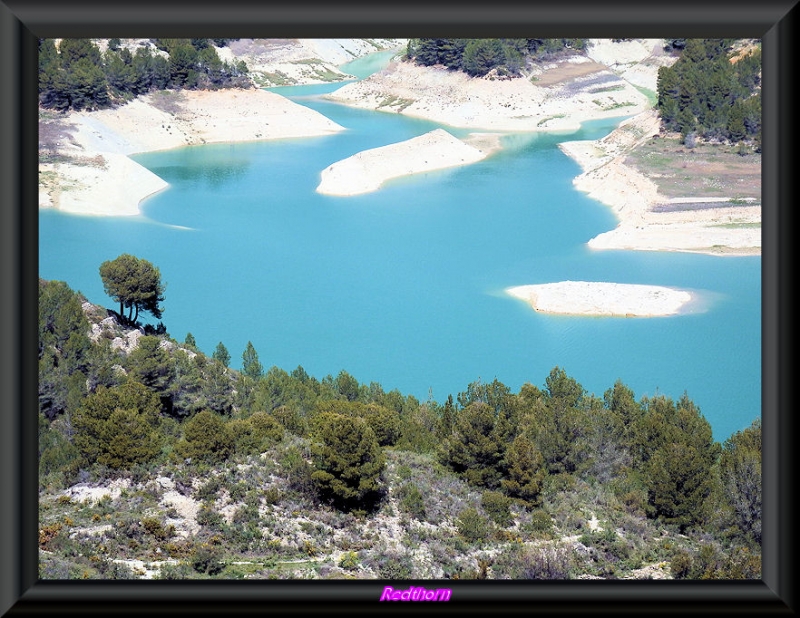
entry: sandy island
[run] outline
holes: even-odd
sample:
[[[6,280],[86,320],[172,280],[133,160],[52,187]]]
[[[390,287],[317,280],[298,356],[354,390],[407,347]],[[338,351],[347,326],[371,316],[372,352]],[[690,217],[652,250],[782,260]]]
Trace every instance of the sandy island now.
[[[73,112],[58,122],[69,137],[58,144],[58,162],[40,164],[39,207],[51,207],[71,213],[121,216],[138,214],[140,201],[166,187],[167,183],[126,156],[141,152],[163,150],[191,145],[319,136],[334,133],[345,129],[321,114],[277,94],[261,90],[221,90],[207,91],[160,92],[144,96],[120,107],[90,112]]]
[[[507,288],[506,293],[527,303],[538,312],[569,315],[640,317],[666,316],[676,314],[693,298],[689,292],[659,286],[597,282],[564,281],[563,282],[535,285],[529,285]]]
[[[474,163],[486,157],[488,153],[463,142],[441,128],[402,142],[363,151],[333,164],[321,172],[321,181],[316,190],[320,193],[340,196],[361,194],[377,190],[385,181],[394,178]]]

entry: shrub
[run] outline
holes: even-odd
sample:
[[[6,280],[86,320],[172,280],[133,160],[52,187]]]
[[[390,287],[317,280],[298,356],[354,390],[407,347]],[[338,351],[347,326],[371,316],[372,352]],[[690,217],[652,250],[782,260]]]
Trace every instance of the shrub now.
[[[175,535],[175,529],[173,525],[165,526],[163,524],[158,518],[152,517],[143,518],[141,523],[145,530],[159,541],[165,541]]]
[[[346,570],[353,570],[357,568],[358,564],[358,556],[355,552],[351,551],[343,554],[340,559],[338,566]]]
[[[232,452],[234,444],[233,436],[222,417],[208,410],[203,410],[187,420],[184,426],[184,437],[176,445],[175,450],[181,457],[210,462],[220,462],[225,460]]]
[[[498,555],[492,566],[495,576],[500,578],[517,579],[534,579],[557,580],[569,579],[574,565],[572,556],[568,549],[561,547],[535,547],[516,545]]]
[[[692,559],[690,554],[684,550],[678,550],[673,556],[670,565],[670,570],[674,579],[686,579],[691,571],[692,565]]]
[[[542,509],[538,509],[531,513],[530,525],[533,530],[539,532],[550,532],[553,527],[553,523],[552,519],[548,513]]]
[[[493,491],[484,491],[481,500],[481,505],[491,520],[499,526],[504,528],[509,526],[512,522],[512,518],[510,510],[511,499],[499,492]]]
[[[419,520],[424,521],[426,516],[425,506],[422,494],[417,486],[412,483],[407,483],[399,488],[397,492],[399,500],[399,508],[404,512]]]
[[[470,507],[461,512],[456,522],[456,526],[459,533],[463,538],[469,542],[476,543],[484,543],[490,534],[490,523],[488,519],[479,513],[477,509]]]
[[[213,575],[222,571],[224,567],[224,563],[222,560],[222,551],[220,547],[209,543],[204,543],[194,548],[190,561],[193,569],[199,573],[203,573]]]

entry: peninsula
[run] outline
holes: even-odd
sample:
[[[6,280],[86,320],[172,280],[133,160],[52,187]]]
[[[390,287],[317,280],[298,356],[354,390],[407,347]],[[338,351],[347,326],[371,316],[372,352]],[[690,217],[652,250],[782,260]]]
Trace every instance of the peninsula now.
[[[376,190],[389,179],[473,163],[486,157],[487,153],[458,139],[443,129],[437,129],[420,136],[401,142],[363,151],[333,164],[323,170],[317,192],[332,195],[356,195]]]

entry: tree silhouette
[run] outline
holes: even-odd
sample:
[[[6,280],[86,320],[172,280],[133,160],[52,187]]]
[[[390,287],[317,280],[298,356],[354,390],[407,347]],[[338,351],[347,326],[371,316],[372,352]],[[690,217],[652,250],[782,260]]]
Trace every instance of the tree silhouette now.
[[[164,299],[164,285],[161,281],[160,270],[147,260],[141,259],[129,254],[123,254],[113,260],[103,262],[100,267],[100,275],[102,279],[105,292],[120,305],[119,316],[124,317],[124,308],[128,308],[128,320],[135,324],[141,311],[149,312],[156,318],[161,318],[163,310],[159,305]]]

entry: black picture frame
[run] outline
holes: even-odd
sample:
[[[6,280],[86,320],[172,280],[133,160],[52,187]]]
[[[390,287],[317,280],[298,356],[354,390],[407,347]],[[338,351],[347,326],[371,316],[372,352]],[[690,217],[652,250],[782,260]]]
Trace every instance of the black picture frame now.
[[[792,519],[794,414],[790,397],[793,327],[790,299],[793,286],[795,167],[792,148],[798,134],[791,98],[797,67],[795,51],[798,17],[796,0],[740,3],[678,0],[639,4],[566,0],[520,4],[489,2],[482,5],[405,2],[370,6],[350,3],[320,4],[304,1],[276,5],[238,0],[209,4],[171,0],[99,1],[0,0],[0,267],[3,290],[0,299],[2,424],[0,428],[0,556],[4,576],[0,580],[0,615],[101,614],[145,614],[153,611],[180,614],[367,613],[375,610],[392,612],[574,614],[632,613],[677,614],[687,612],[751,615],[795,613],[794,564],[797,551]],[[37,391],[36,336],[38,257],[36,62],[38,38],[75,37],[198,36],[229,37],[364,36],[527,36],[533,28],[549,37],[754,37],[763,39],[763,210],[762,291],[763,577],[760,581],[672,581],[446,582],[454,594],[446,604],[378,604],[383,583],[358,581],[271,582],[195,581],[73,582],[37,581]]]

